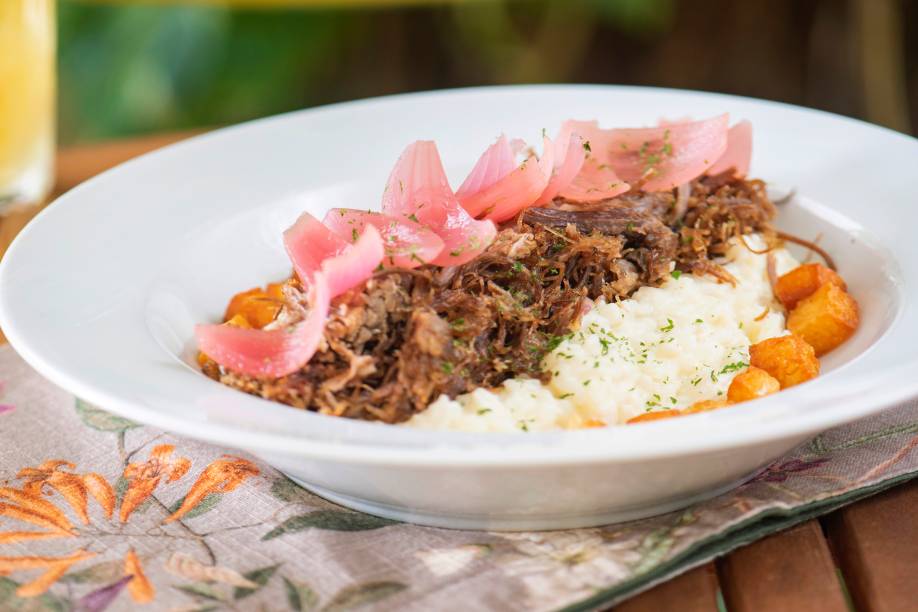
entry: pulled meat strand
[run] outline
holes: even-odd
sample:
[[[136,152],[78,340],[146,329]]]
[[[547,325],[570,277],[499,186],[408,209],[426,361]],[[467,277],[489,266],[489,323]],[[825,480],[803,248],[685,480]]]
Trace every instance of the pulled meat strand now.
[[[780,239],[800,245],[820,255],[823,259],[828,267],[834,271],[837,270],[836,264],[831,256],[815,242],[803,239],[782,231],[775,231],[775,235]]]

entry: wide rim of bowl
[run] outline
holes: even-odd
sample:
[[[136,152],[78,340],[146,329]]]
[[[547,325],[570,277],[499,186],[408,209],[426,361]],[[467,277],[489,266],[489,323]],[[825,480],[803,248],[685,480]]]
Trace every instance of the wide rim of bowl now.
[[[78,199],[83,193],[128,167],[143,164],[171,150],[242,130],[257,130],[260,125],[281,121],[292,114],[329,112],[343,108],[357,109],[376,104],[395,104],[406,98],[436,99],[447,96],[527,90],[635,90],[730,99],[782,107],[824,115],[841,122],[850,122],[918,143],[911,137],[854,119],[780,103],[705,92],[623,86],[583,85],[541,85],[473,88],[404,94],[346,102],[257,120],[211,132],[135,158],[86,181],[45,209],[17,236],[0,265],[0,323],[11,344],[29,364],[47,378],[76,395],[123,416],[178,433],[218,443],[266,453],[276,453],[354,463],[379,462],[412,464],[497,466],[510,465],[540,465],[592,461],[621,461],[731,448],[816,432],[878,411],[893,404],[918,396],[918,355],[914,354],[897,369],[879,374],[854,375],[831,385],[804,385],[755,402],[743,410],[698,415],[676,422],[661,421],[635,427],[601,430],[548,432],[528,435],[522,443],[519,434],[468,434],[464,433],[416,431],[418,437],[434,437],[451,442],[405,447],[345,442],[271,433],[253,432],[237,425],[192,422],[150,410],[127,398],[111,394],[51,365],[9,319],[4,279],[19,247],[40,224],[53,222],[58,203]],[[836,402],[832,412],[818,411],[811,413],[788,410],[787,404],[799,405],[826,401]],[[347,424],[351,427],[373,428],[381,433],[389,426],[370,423]],[[307,419],[337,419],[322,415],[304,414]],[[870,402],[859,401],[860,395],[870,393]],[[887,334],[876,344],[894,341]],[[253,397],[256,402],[275,405]],[[514,444],[504,446],[511,437]],[[546,456],[546,448],[555,451]]]

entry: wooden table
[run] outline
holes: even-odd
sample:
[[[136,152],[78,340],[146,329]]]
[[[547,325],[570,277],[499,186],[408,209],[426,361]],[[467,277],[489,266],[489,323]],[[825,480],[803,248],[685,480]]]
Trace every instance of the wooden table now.
[[[718,609],[718,594],[729,612],[840,611],[851,610],[884,612],[918,610],[918,480],[752,544],[656,587],[618,606],[620,612],[654,612],[659,611],[710,612]],[[183,133],[104,143],[61,150],[58,159],[57,193],[66,191],[88,178],[127,159],[189,136]],[[44,205],[35,205],[0,218],[0,258],[16,234]],[[0,329],[0,343],[5,340]]]

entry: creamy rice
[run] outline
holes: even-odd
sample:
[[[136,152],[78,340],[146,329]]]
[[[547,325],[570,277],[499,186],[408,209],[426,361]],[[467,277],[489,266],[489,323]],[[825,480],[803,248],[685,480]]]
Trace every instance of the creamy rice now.
[[[425,429],[474,431],[540,431],[619,423],[650,410],[686,407],[699,400],[723,398],[733,377],[748,366],[748,347],[756,342],[785,333],[784,313],[773,297],[766,271],[766,256],[756,254],[734,242],[723,266],[739,281],[736,287],[710,279],[677,273],[658,288],[643,287],[632,298],[614,303],[599,302],[584,316],[579,330],[567,337],[545,358],[544,366],[552,375],[547,385],[531,379],[510,380],[494,391],[479,389],[452,400],[443,395],[404,425]],[[799,265],[785,249],[774,250],[779,275]],[[759,236],[746,236],[747,244],[757,251],[765,247]]]

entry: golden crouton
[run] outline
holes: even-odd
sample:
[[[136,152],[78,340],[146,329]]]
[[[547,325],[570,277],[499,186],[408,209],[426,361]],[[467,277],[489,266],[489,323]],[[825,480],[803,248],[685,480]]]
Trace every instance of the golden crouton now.
[[[714,410],[726,407],[730,403],[726,400],[703,400],[694,403],[689,407],[681,411],[684,414],[690,414]]]
[[[810,296],[800,301],[787,317],[787,329],[801,337],[814,348],[816,356],[820,356],[834,349],[850,337],[857,329],[859,322],[859,311],[857,302],[847,293],[833,284],[826,284]]]
[[[631,424],[665,419],[680,416],[681,414],[680,410],[670,409],[663,410],[648,412],[631,418],[626,421],[626,424]]]
[[[833,284],[846,291],[846,285],[843,279],[835,272],[822,264],[812,263],[802,265],[779,277],[775,283],[774,292],[779,301],[783,304],[788,311],[792,310],[799,301],[813,294],[818,289],[827,284]]]
[[[763,369],[752,366],[745,371],[737,375],[732,381],[728,389],[727,396],[730,402],[737,403],[751,400],[771,394],[780,390],[780,382]]]
[[[794,334],[766,339],[750,347],[750,362],[752,366],[762,369],[778,381],[782,389],[790,387],[816,377],[819,372],[819,363],[812,346],[800,337]]]

